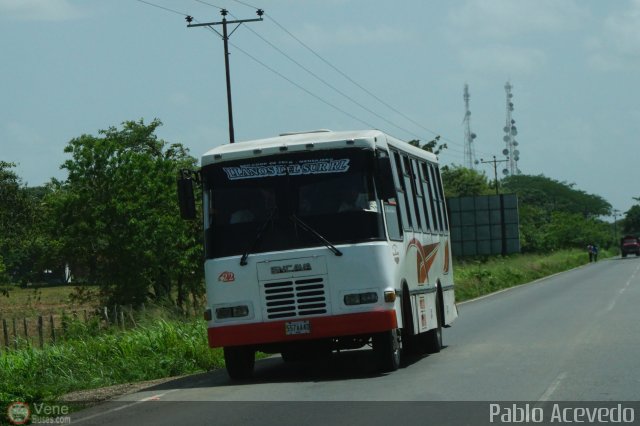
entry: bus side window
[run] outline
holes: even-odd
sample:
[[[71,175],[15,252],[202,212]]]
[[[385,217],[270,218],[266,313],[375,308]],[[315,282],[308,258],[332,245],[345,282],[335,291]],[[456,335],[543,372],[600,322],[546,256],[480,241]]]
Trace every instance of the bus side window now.
[[[384,212],[386,220],[388,235],[391,240],[403,240],[403,234],[399,215],[397,202],[395,198],[393,198],[383,203],[384,205]]]
[[[388,186],[387,191],[383,190],[382,192],[388,192],[385,198],[380,200],[383,206],[388,235],[391,240],[402,240],[403,238],[402,223],[398,204],[396,196],[391,194],[400,191],[396,182],[398,182],[397,175],[393,162],[389,161],[385,166],[388,165],[389,169],[384,171],[380,171],[379,178],[383,179],[387,178],[391,182],[380,182],[381,186]],[[388,157],[388,153],[380,151],[377,155],[381,156]]]
[[[418,218],[415,209],[415,196],[414,191],[412,185],[412,181],[410,164],[410,160],[406,155],[402,155],[402,165],[403,187],[407,196],[406,201],[406,205],[410,222],[413,226],[414,231],[420,229],[420,222]]]
[[[429,231],[433,230],[433,219],[430,215],[429,208],[430,201],[429,192],[427,189],[428,182],[425,173],[426,167],[426,163],[419,161],[416,168],[417,173],[417,177],[416,184],[418,187],[418,191],[420,194],[420,200],[422,203],[422,210],[421,210],[424,214],[424,223],[425,231]]]
[[[433,190],[431,186],[430,181],[429,167],[427,163],[421,163],[423,183],[423,186],[428,196],[430,209],[432,227],[432,231],[437,231],[438,227],[435,199],[434,198]]]
[[[428,217],[426,211],[426,206],[424,203],[424,195],[420,181],[418,164],[416,160],[412,158],[411,163],[412,185],[413,186],[416,198],[415,199],[415,204],[416,212],[418,216],[418,221],[421,225],[422,230],[425,232],[429,230],[428,221]]]
[[[444,193],[442,186],[442,182],[439,167],[434,167],[436,178],[436,182],[439,194],[439,201],[440,201],[443,218],[443,228],[446,232],[449,230],[448,217],[447,213],[445,200]]]
[[[399,153],[394,151],[393,153],[394,163],[395,167],[391,167],[394,169],[394,179],[396,179],[396,184],[398,199],[398,208],[401,214],[403,228],[407,230],[412,230],[413,225],[409,211],[409,202],[407,197],[407,193],[403,176],[401,160]]]
[[[440,198],[440,193],[438,189],[438,181],[436,178],[435,169],[433,165],[429,163],[428,167],[430,172],[430,181],[432,189],[433,189],[434,203],[435,208],[437,217],[437,221],[438,225],[437,227],[438,231],[443,231],[443,225],[441,205]]]

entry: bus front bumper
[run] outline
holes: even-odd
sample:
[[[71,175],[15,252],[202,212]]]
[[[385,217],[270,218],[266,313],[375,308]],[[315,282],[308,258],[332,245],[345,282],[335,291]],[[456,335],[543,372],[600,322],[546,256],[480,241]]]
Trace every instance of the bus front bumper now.
[[[322,317],[300,318],[264,323],[241,324],[212,327],[208,328],[208,339],[210,348],[221,347],[286,342],[292,341],[321,339],[355,335],[366,335],[390,330],[398,328],[395,310],[387,310]],[[287,330],[291,329],[291,323],[296,323],[308,321],[309,332],[297,334],[287,334]]]

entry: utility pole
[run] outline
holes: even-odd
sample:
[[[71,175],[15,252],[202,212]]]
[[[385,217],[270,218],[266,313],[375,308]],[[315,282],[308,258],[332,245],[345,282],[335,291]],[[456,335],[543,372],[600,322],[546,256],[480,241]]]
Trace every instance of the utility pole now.
[[[506,162],[510,161],[509,160],[508,158],[504,160],[497,160],[495,155],[494,155],[492,160],[486,161],[482,159],[479,161],[482,163],[493,163],[495,184],[496,195],[499,195],[499,189],[497,177],[497,163]]]
[[[209,27],[222,37],[224,44],[225,65],[228,113],[229,127],[229,133],[230,143],[235,143],[233,120],[231,89],[230,76],[228,39],[242,23],[249,22],[262,21],[264,12],[261,8],[256,11],[258,18],[254,19],[236,20],[230,21],[226,19],[228,12],[226,9],[221,9],[222,21],[205,23],[192,24],[193,17],[189,16],[185,18],[188,24],[187,27],[200,27],[205,26]],[[228,34],[227,24],[239,24]],[[222,25],[223,33],[221,34],[212,27],[216,25]]]

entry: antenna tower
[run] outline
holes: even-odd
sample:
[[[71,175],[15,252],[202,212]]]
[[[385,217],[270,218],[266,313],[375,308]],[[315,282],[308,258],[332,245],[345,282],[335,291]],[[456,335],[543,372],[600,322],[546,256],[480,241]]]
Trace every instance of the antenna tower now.
[[[506,99],[506,118],[504,130],[505,136],[503,137],[506,147],[503,151],[503,153],[506,157],[506,168],[502,170],[504,175],[515,175],[521,173],[517,166],[519,159],[518,143],[515,139],[517,132],[517,128],[515,125],[515,121],[512,117],[512,113],[514,109],[513,96],[512,90],[513,86],[508,81],[505,85]]]
[[[468,84],[465,84],[464,89],[465,115],[463,121],[465,135],[464,154],[465,167],[470,169],[474,169],[475,164],[478,164],[478,162],[475,158],[475,150],[473,142],[476,137],[476,134],[471,132],[470,125],[470,120],[471,112],[469,106],[470,95],[468,88]]]

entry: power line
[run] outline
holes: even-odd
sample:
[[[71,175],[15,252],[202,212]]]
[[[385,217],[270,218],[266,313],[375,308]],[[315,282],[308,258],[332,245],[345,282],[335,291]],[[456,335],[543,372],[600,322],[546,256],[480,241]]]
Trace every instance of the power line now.
[[[335,105],[297,83],[253,56],[233,43],[229,43],[235,48],[257,63],[299,89],[328,106],[357,121],[370,128],[378,128],[378,127]],[[330,84],[299,63],[256,32],[249,28],[254,34],[280,53],[288,59],[323,83],[365,110],[393,126],[420,139],[420,136],[390,121],[373,111],[365,107],[358,102]],[[357,83],[347,75],[334,66],[299,39],[271,17],[269,17],[274,23],[293,38],[304,47],[328,65],[354,84],[386,106],[406,118],[406,116]],[[143,3],[173,13],[190,18],[190,15],[177,11],[143,0],[135,0]],[[464,153],[452,147],[446,147],[450,154],[454,153],[460,155]],[[221,7],[201,0],[194,0],[194,1],[223,10]],[[257,10],[259,9],[247,3],[237,0],[232,0],[238,3]],[[435,135],[439,134],[424,127],[410,119],[408,120]],[[460,144],[441,136],[443,140],[460,145]],[[219,35],[213,28],[206,26],[210,31]],[[201,26],[207,25],[205,24],[198,24]],[[195,22],[199,22],[192,18]]]
[[[366,111],[394,127],[420,139],[420,136],[405,128],[391,121],[367,107],[363,105],[328,82],[291,57],[283,51],[254,30],[249,28],[251,32],[285,57],[293,63],[322,83],[364,110]]]
[[[441,134],[425,127],[397,109],[358,83],[345,73],[332,64],[327,60],[293,34],[272,17],[271,15],[265,14],[267,18],[274,22],[277,26],[290,36],[306,49],[323,62],[350,82],[359,88],[385,106],[398,114],[415,125],[430,133],[437,136]],[[444,139],[446,138],[440,136]]]
[[[176,14],[180,15],[184,17],[188,16],[188,14],[177,11],[166,7],[162,6],[143,0],[135,0],[137,1],[153,7],[157,8]]]
[[[387,123],[388,124],[408,134],[422,140],[422,136],[418,135],[407,129],[391,121],[367,107],[363,105],[328,82],[306,67],[279,48],[257,32],[251,28],[248,28],[253,34],[289,60],[290,61],[322,83],[350,101],[359,107]],[[194,0],[200,3],[209,4],[209,3],[199,0]],[[254,7],[245,3],[239,2],[242,4],[249,7]],[[229,15],[235,18],[233,14],[229,13]]]
[[[232,46],[265,68],[274,73],[291,84],[302,90],[311,96],[342,113],[356,120],[370,128],[375,129],[375,126],[365,121],[360,119],[352,114],[334,105],[328,101],[310,91],[264,63],[239,47],[232,43],[230,43]]]
[[[248,8],[258,9],[258,8],[247,3],[243,2],[239,0],[233,0],[231,1],[235,1],[235,2],[245,6],[250,7]]]
[[[200,0],[193,0],[195,1],[199,3],[200,3],[216,8],[220,10],[223,10],[224,8],[207,2]]]
[[[251,22],[262,21],[263,12],[260,8],[256,11],[258,18],[228,21],[226,18],[228,12],[225,8],[220,11],[223,18],[221,22],[213,22],[192,24],[193,18],[190,16],[185,17],[189,27],[200,27],[204,26],[213,30],[213,25],[222,25],[223,31],[222,37],[224,44],[224,51],[226,79],[229,131],[230,143],[235,143],[235,138],[233,120],[232,106],[229,59],[228,42],[230,36],[241,24]],[[235,29],[228,33],[228,24],[238,24]]]
[[[464,144],[450,139],[422,125],[391,105],[357,82],[345,73],[339,69],[319,54],[282,25],[269,14],[265,12],[265,16],[302,46],[327,65],[341,75],[350,82],[375,99],[380,103],[415,125],[428,132],[440,137],[444,141],[464,147]],[[422,140],[422,137],[407,129],[392,122],[356,101],[352,98],[325,81],[293,59],[288,55],[261,36],[256,31],[250,29],[253,33],[298,66],[320,81],[363,109],[396,128],[401,130],[414,137]],[[239,0],[231,0],[250,8],[257,9],[255,6]]]

